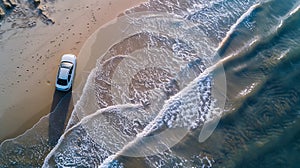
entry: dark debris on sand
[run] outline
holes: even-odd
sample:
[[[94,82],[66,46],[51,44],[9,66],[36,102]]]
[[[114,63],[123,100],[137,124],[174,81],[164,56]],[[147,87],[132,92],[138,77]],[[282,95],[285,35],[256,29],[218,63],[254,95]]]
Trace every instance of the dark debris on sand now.
[[[38,16],[42,21],[44,23],[48,25],[50,24],[54,24],[55,23],[53,19],[51,19],[49,13],[47,13],[45,4],[42,5],[40,0],[28,0],[24,2],[22,2],[14,0],[0,0],[0,21],[2,20],[6,17],[8,17],[13,14],[15,10],[19,10],[19,8],[23,8],[24,6],[28,6],[25,8],[29,8],[32,12],[37,14],[37,18]],[[23,4],[20,3],[25,3],[25,5]]]

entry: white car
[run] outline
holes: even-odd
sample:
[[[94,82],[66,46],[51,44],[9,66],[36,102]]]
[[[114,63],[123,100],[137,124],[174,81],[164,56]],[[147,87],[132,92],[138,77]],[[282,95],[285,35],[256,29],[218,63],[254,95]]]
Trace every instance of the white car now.
[[[76,56],[72,54],[64,54],[61,59],[61,63],[60,63],[56,80],[56,89],[60,91],[68,91],[71,89],[73,81],[75,76],[76,62]]]

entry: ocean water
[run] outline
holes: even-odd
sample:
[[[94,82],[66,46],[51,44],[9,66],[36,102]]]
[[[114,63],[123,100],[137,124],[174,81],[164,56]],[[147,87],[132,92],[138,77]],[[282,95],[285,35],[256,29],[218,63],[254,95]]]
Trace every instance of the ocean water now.
[[[18,137],[3,142],[0,147],[0,167],[180,167],[299,167],[300,153],[300,70],[300,0],[283,1],[277,0],[255,1],[241,0],[194,0],[182,1],[168,0],[164,1],[152,0],[147,3],[127,11],[125,16],[120,17],[98,30],[84,47],[81,54],[90,53],[82,85],[63,97],[51,114],[42,118],[34,127]],[[70,95],[73,96],[74,109],[66,126],[59,127],[60,123],[52,118],[62,110],[61,106],[70,102]],[[111,38],[103,41],[104,35],[111,32]]]

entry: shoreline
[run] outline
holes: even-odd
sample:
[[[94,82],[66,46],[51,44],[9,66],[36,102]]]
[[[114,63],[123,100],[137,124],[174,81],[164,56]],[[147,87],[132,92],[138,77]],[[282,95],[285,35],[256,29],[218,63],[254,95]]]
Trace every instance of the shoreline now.
[[[98,2],[97,0],[92,0],[88,2],[75,1],[69,2],[63,1],[50,4],[51,10],[50,17],[56,22],[52,25],[46,25],[40,20],[36,18],[36,26],[29,28],[14,29],[8,27],[12,24],[4,19],[2,22],[1,29],[6,29],[0,39],[0,46],[4,56],[0,58],[0,65],[2,70],[0,76],[4,80],[1,82],[0,101],[0,143],[7,139],[12,139],[23,133],[51,111],[52,98],[55,93],[55,88],[54,84],[57,68],[61,55],[65,53],[72,53],[78,56],[79,52],[85,41],[95,30],[116,17],[126,10],[139,5],[146,0],[138,0],[124,1],[120,2],[116,0]],[[74,85],[74,90],[81,80],[82,66],[79,62],[83,62],[87,58],[78,57],[78,62],[77,73]]]

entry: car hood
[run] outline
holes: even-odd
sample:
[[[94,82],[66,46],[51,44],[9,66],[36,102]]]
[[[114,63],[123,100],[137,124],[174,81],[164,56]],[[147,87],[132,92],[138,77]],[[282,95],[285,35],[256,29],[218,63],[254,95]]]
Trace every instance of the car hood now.
[[[65,56],[64,54],[61,60],[61,61],[65,61],[70,62],[74,64],[76,59],[76,56],[75,56],[71,54],[65,54]]]

